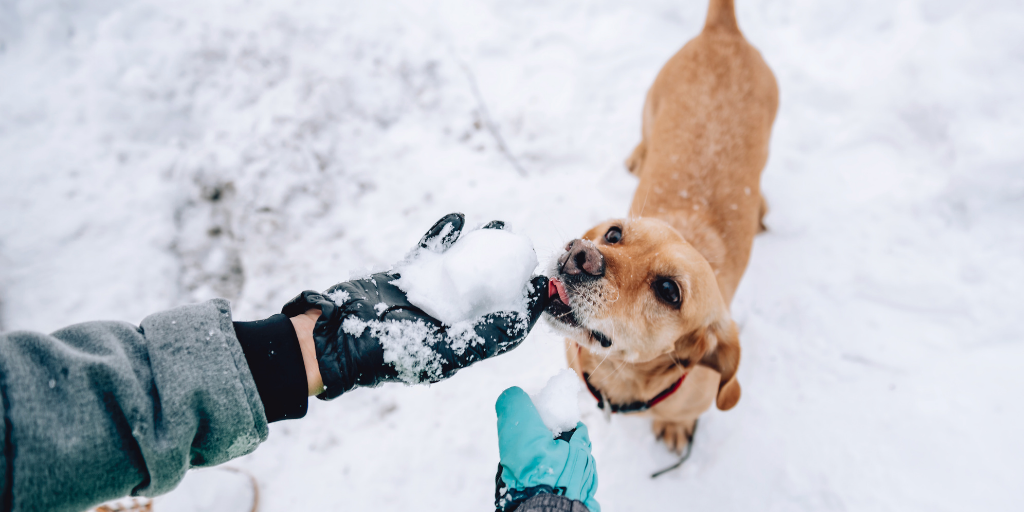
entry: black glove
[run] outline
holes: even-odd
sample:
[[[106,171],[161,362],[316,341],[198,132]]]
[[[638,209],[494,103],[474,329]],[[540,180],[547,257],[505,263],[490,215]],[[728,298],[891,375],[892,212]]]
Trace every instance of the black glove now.
[[[318,398],[332,399],[357,386],[374,387],[385,382],[432,383],[449,377],[462,368],[489,357],[501,354],[519,345],[533,327],[547,305],[548,278],[541,276],[533,277],[528,298],[528,316],[518,312],[499,312],[485,315],[473,322],[471,328],[453,328],[446,326],[408,301],[405,293],[392,283],[399,275],[385,272],[335,285],[323,294],[306,290],[283,307],[282,313],[291,318],[314,308],[322,311],[313,331],[319,367],[325,388]],[[458,240],[465,222],[463,214],[449,214],[438,221],[420,240],[418,247],[443,253]],[[505,225],[500,221],[492,221],[483,229],[502,229]]]

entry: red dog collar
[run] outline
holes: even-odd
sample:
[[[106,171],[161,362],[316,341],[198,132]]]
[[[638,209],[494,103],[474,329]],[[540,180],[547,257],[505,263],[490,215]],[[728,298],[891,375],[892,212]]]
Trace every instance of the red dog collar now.
[[[601,392],[589,382],[589,374],[583,373],[582,378],[587,387],[590,392],[598,402],[598,407],[603,410],[606,403],[611,413],[625,413],[640,412],[648,410],[667,398],[672,394],[677,391],[685,379],[687,374],[686,372],[668,388],[664,390],[648,401],[637,401],[624,404],[615,404],[605,400]]]

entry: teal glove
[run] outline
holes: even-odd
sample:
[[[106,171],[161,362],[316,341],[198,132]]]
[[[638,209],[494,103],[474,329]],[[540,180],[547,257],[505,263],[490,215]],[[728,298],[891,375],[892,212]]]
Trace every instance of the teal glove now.
[[[591,454],[591,444],[586,426],[580,421],[574,431],[561,434],[556,440],[545,425],[529,396],[519,387],[511,387],[503,392],[496,402],[500,460],[496,482],[495,504],[497,512],[511,512],[527,499],[544,492],[560,495],[570,499],[580,501],[592,512],[600,512],[600,506],[594,498],[598,483],[595,460]]]

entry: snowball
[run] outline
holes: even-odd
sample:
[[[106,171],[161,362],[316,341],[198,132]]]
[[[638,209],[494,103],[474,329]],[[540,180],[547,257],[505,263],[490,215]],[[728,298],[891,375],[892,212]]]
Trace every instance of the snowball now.
[[[573,369],[564,369],[550,378],[544,388],[535,395],[531,395],[531,399],[540,414],[542,420],[556,438],[561,433],[574,429],[580,420],[580,412],[578,400],[578,395],[580,388],[580,379]]]
[[[529,280],[538,263],[531,241],[527,237],[499,229],[480,229],[462,235],[457,242],[444,253],[421,249],[410,259],[393,270],[402,276],[393,283],[405,292],[410,302],[448,326],[499,311],[515,311],[526,312],[526,297]]]
[[[438,240],[451,231],[453,225],[447,224],[427,249],[419,249],[392,271],[402,276],[392,282],[406,293],[411,303],[448,325],[443,336],[437,332],[436,327],[420,320],[363,320],[357,317],[346,318],[342,325],[343,332],[352,336],[360,336],[368,330],[370,336],[378,339],[382,347],[384,362],[394,367],[400,380],[413,385],[425,380],[439,380],[443,377],[442,358],[432,347],[443,342],[457,355],[461,355],[469,346],[484,343],[476,331],[483,315],[500,311],[526,311],[526,297],[529,278],[538,264],[530,239],[506,231],[489,229],[466,233],[450,248],[441,254]],[[372,307],[379,317],[388,309],[388,303],[380,302]],[[343,290],[335,292],[342,301],[350,298]]]

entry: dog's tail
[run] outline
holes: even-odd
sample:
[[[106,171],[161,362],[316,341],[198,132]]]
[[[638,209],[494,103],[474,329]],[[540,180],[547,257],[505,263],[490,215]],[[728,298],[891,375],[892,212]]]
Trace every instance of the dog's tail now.
[[[710,0],[704,29],[705,31],[716,30],[720,30],[734,32],[739,32],[739,28],[736,19],[735,13],[734,0]]]

